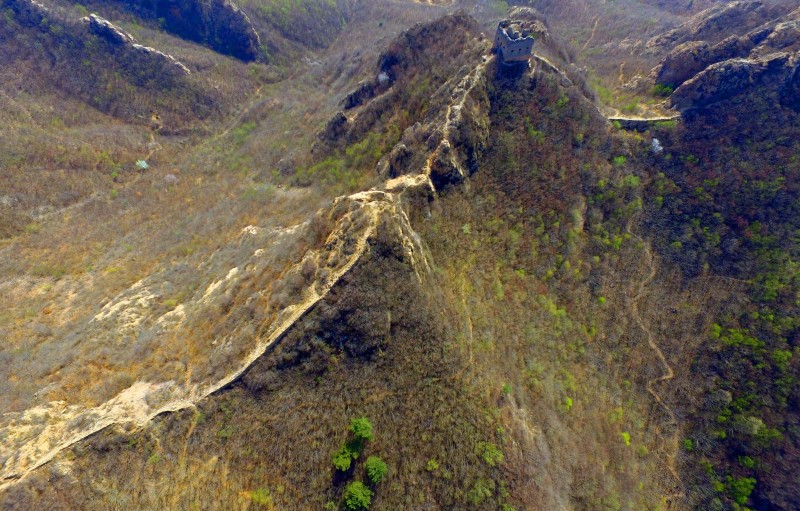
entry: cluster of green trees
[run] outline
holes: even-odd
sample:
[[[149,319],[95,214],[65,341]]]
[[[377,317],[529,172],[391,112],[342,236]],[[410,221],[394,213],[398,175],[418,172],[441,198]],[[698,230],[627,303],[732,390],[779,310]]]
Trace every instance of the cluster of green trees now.
[[[360,481],[350,482],[345,489],[340,508],[349,511],[365,511],[370,507],[376,486],[384,480],[388,472],[388,465],[379,457],[375,455],[370,455],[364,464],[364,472],[367,483]],[[355,462],[362,453],[367,442],[373,440],[374,436],[372,424],[368,418],[363,417],[352,419],[349,429],[351,436],[332,457],[332,461],[336,470],[342,473],[353,472]],[[336,504],[330,501],[325,508],[336,509]]]

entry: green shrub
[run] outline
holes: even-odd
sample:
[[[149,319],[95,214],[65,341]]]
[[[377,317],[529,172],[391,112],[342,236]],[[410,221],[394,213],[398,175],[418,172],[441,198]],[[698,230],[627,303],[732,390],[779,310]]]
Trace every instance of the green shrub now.
[[[351,449],[351,447],[347,445],[343,445],[333,456],[333,463],[336,469],[344,472],[350,469],[352,460],[357,458],[359,453]]]
[[[740,478],[734,478],[730,476],[727,476],[727,481],[728,491],[731,497],[738,504],[743,505],[747,502],[756,485],[756,479],[748,477]]]
[[[755,461],[752,457],[748,456],[739,456],[738,459],[739,463],[744,467],[749,469],[753,469],[756,465]]]
[[[677,120],[664,120],[662,121],[657,121],[652,124],[655,129],[666,130],[671,130],[677,127]]]
[[[637,188],[640,184],[640,178],[637,176],[632,174],[624,177],[622,181],[623,186],[631,188]]]
[[[638,101],[634,100],[622,106],[621,110],[625,113],[633,114],[638,112],[639,110],[639,106]]]
[[[371,456],[366,460],[365,467],[367,475],[372,484],[375,485],[381,482],[385,477],[388,471],[388,466],[382,459],[377,456]]]
[[[491,497],[493,493],[494,485],[493,481],[488,481],[479,478],[467,494],[467,498],[470,503],[474,505],[479,505],[487,498]]]
[[[233,141],[233,145],[239,146],[243,145],[246,140],[249,136],[256,128],[256,123],[252,122],[247,122],[231,130],[231,134]]]
[[[651,89],[651,93],[656,96],[667,97],[671,95],[674,91],[674,87],[670,85],[664,84],[657,84]]]
[[[356,418],[351,421],[350,430],[353,434],[356,440],[365,441],[373,439],[373,428],[371,423],[368,418]]]
[[[504,456],[502,452],[495,444],[487,442],[479,442],[476,447],[479,455],[489,466],[494,467],[503,462]]]
[[[373,493],[368,487],[361,482],[353,482],[348,485],[344,494],[344,509],[351,511],[358,511],[367,510],[370,506]]]
[[[371,422],[366,418],[353,418],[349,428],[354,437],[344,445],[333,455],[332,460],[335,467],[341,471],[346,471],[350,469],[352,460],[357,459],[361,452],[365,441],[372,440],[374,436]]]
[[[773,360],[778,367],[782,370],[786,370],[789,362],[792,357],[792,352],[785,350],[777,350],[772,353]]]
[[[227,425],[221,429],[216,433],[219,438],[226,439],[230,438],[233,434],[234,433],[234,429],[232,425]]]
[[[269,490],[264,488],[260,488],[250,493],[250,497],[252,502],[259,505],[271,506],[273,504],[273,500]]]
[[[429,472],[433,472],[439,469],[440,465],[435,459],[431,459],[427,462],[426,466],[426,470]]]

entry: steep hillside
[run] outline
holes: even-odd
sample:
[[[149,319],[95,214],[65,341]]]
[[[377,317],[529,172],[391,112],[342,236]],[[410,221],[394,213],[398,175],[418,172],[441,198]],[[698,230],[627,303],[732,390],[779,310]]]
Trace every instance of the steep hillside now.
[[[696,342],[698,354],[685,375],[686,380],[704,383],[687,392],[684,410],[691,427],[685,441],[692,460],[689,470],[700,484],[715,488],[719,496],[698,497],[697,507],[725,508],[718,501],[745,504],[751,491],[754,508],[793,509],[800,505],[800,495],[792,475],[797,471],[798,380],[794,257],[798,248],[794,239],[797,196],[796,180],[798,147],[796,96],[791,77],[796,74],[796,57],[781,53],[759,59],[739,59],[713,65],[677,89],[671,101],[685,109],[686,124],[661,137],[665,154],[654,162],[659,173],[650,192],[654,198],[648,217],[663,257],[678,264],[687,278],[736,289],[738,297],[712,318],[713,323]],[[742,73],[752,73],[752,78],[742,82]]]
[[[68,89],[51,97],[36,89],[0,95],[4,117],[19,126],[10,142],[19,168],[42,167],[42,177],[66,175],[75,189],[90,179],[65,168],[110,169],[98,154],[99,140],[115,148],[109,159],[124,162],[103,190],[58,208],[33,210],[38,197],[59,198],[57,185],[31,194],[19,172],[5,171],[18,191],[0,194],[6,241],[0,248],[0,361],[0,502],[4,509],[421,509],[728,510],[800,508],[798,429],[800,354],[797,325],[798,111],[797,13],[783,2],[682,3],[573,1],[512,8],[507,14],[532,29],[538,39],[529,65],[501,66],[482,30],[495,26],[501,2],[468,5],[474,17],[450,3],[308,1],[238,6],[267,49],[248,64],[220,53],[209,40],[187,41],[174,24],[165,32],[139,11],[159,6],[114,6],[76,21],[64,6],[29,3],[6,19],[6,30],[53,44],[59,74],[77,64],[71,47],[100,49],[115,79],[128,80],[164,110],[131,116],[86,108],[94,100]],[[179,80],[163,93],[124,65],[143,52],[134,40],[163,42],[173,57],[145,50]],[[62,129],[49,123],[61,99],[68,107],[58,149],[21,151],[18,144]],[[222,97],[206,111],[181,112],[175,90]],[[47,8],[71,31],[68,40],[25,20]],[[109,140],[85,133],[90,122],[131,138]],[[610,122],[602,112],[616,108],[631,117],[631,123]],[[52,157],[77,151],[89,154],[77,163]],[[631,84],[625,75],[633,69],[651,73]],[[635,24],[653,20],[634,42]]]

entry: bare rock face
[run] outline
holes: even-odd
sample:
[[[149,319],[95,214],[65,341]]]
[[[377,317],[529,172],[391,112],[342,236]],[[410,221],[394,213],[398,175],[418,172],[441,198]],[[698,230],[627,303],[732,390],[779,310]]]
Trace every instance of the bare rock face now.
[[[389,177],[396,177],[407,172],[409,164],[413,157],[413,153],[406,145],[401,142],[393,148],[390,154],[388,164],[388,173]]]
[[[162,2],[152,2],[144,0],[118,0],[133,7],[144,14],[157,19],[163,20],[165,29],[185,39],[201,43],[219,52],[245,61],[264,60],[260,38],[247,15],[230,0],[169,0]]]
[[[153,73],[161,75],[177,76],[190,74],[189,69],[183,64],[170,55],[166,54],[155,49],[138,44],[134,37],[105,19],[93,14],[87,18],[83,18],[83,22],[87,23],[89,33],[105,41],[111,46],[112,52],[118,53],[118,60],[122,66],[130,71],[135,75]]]
[[[208,4],[204,2],[196,2],[200,5],[205,31],[203,42],[221,53],[227,54],[246,61],[262,59],[261,41],[248,16],[230,0],[213,0]],[[196,29],[196,25],[189,24],[189,30]]]
[[[671,97],[671,105],[683,113],[690,110],[707,109],[724,100],[738,96],[748,99],[764,98],[772,94],[780,93],[785,96],[792,86],[797,72],[798,56],[781,52],[755,59],[732,59],[712,65],[679,87]]]
[[[686,23],[674,29],[654,37],[647,42],[645,53],[656,53],[667,50],[679,44],[689,41],[719,41],[733,29],[751,29],[766,21],[770,13],[765,7],[763,2],[759,0],[745,0],[716,5],[701,12],[694,16]]]
[[[767,47],[777,50],[784,50],[788,48],[797,48],[800,44],[800,21],[796,20],[778,23],[765,41]]]
[[[348,94],[342,101],[341,106],[346,110],[352,109],[362,105],[382,92],[387,89],[390,84],[390,80],[380,80],[380,73],[377,78],[373,80],[360,82],[355,89]]]
[[[381,73],[385,73],[391,83],[414,68],[425,57],[429,57],[430,49],[435,48],[443,52],[438,58],[449,58],[457,56],[461,49],[458,39],[450,36],[454,33],[458,33],[462,41],[470,38],[472,33],[477,32],[477,22],[463,11],[458,11],[453,14],[427,24],[418,24],[397,37],[380,56],[379,68]]]
[[[92,34],[105,39],[109,42],[116,45],[123,45],[136,43],[135,38],[126,32],[104,19],[92,13],[88,18],[89,26],[89,30]]]
[[[544,19],[535,9],[527,7],[515,7],[510,11],[509,16],[510,19],[522,21],[522,24],[527,32],[534,36],[538,40],[549,41],[551,36]]]
[[[334,117],[329,120],[324,130],[320,133],[319,138],[324,141],[330,142],[334,142],[346,132],[348,120],[344,113],[340,111],[335,114]]]
[[[466,178],[463,170],[458,163],[453,150],[448,140],[444,140],[435,153],[430,166],[430,178],[436,190],[443,190],[450,186],[462,183]]]
[[[34,0],[9,0],[8,5],[19,23],[23,26],[46,33],[54,38],[56,42],[68,47],[82,46],[97,38],[106,43],[106,47],[99,46],[99,50],[112,55],[120,66],[125,70],[140,78],[157,75],[164,77],[173,77],[191,74],[187,67],[173,57],[152,48],[139,45],[133,36],[101,17],[94,14],[76,21],[64,18],[57,13]]]
[[[732,36],[713,46],[704,41],[694,41],[681,44],[667,54],[661,64],[652,70],[650,76],[656,83],[676,88],[710,65],[725,60],[733,58],[746,57],[755,45],[751,39],[747,37]]]
[[[704,41],[692,41],[678,46],[666,56],[662,63],[651,72],[651,76],[657,83],[674,87],[679,85],[701,71],[710,64],[710,45]]]
[[[746,56],[754,47],[757,43],[755,39],[749,35],[740,37],[734,36],[729,37],[718,43],[712,49],[711,54],[711,58],[714,62],[734,58]]]
[[[780,101],[785,107],[790,108],[800,113],[800,66],[796,62],[795,66],[781,93]]]
[[[732,35],[712,45],[707,41],[692,41],[680,44],[667,54],[660,64],[651,71],[649,77],[651,82],[676,88],[710,66],[732,59],[747,59],[754,61],[766,59],[777,52],[792,53],[800,51],[800,8],[792,12],[763,24],[743,35]]]

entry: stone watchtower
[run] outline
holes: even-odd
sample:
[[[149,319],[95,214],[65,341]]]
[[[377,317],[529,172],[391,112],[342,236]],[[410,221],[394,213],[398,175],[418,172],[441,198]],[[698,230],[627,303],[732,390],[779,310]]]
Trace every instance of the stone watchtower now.
[[[520,23],[509,20],[503,20],[498,25],[494,42],[494,50],[500,57],[501,63],[508,64],[527,63],[531,58],[534,39],[528,30],[522,27]]]

